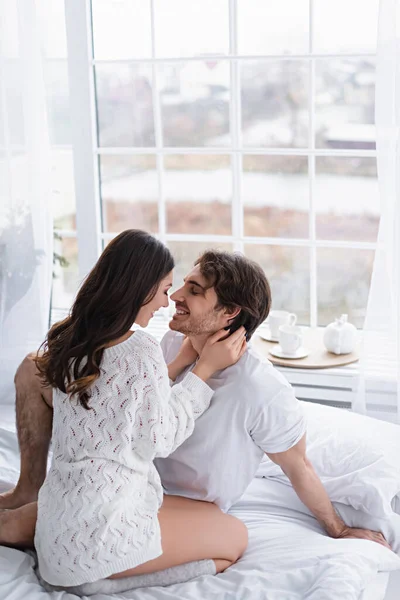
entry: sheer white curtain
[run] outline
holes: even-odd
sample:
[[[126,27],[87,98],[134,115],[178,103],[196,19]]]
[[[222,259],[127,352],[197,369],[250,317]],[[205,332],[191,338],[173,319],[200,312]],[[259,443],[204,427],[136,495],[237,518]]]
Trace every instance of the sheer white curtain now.
[[[13,379],[15,368],[26,353],[38,348],[48,328],[52,271],[52,222],[49,209],[51,201],[50,150],[46,110],[41,28],[45,22],[40,14],[40,0],[0,0],[0,415],[2,404],[14,402]]]
[[[377,140],[378,172],[381,208],[381,217],[377,247],[363,336],[363,345],[360,364],[360,375],[354,401],[354,410],[400,423],[400,4],[399,0],[381,0],[378,33],[378,44],[375,117]]]

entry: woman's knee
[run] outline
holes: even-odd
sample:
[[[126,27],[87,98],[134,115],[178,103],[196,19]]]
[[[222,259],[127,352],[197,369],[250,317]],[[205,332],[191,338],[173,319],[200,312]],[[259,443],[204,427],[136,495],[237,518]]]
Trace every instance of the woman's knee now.
[[[230,515],[226,515],[226,518],[229,519],[228,525],[230,548],[231,548],[229,557],[234,564],[237,560],[241,557],[245,551],[248,545],[248,530],[245,524],[239,519]]]

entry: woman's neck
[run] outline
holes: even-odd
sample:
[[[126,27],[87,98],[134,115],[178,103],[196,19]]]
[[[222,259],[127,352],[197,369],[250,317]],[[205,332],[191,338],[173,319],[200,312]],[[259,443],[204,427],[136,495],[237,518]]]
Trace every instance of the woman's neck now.
[[[106,347],[111,347],[119,344],[125,341],[129,338],[134,334],[134,331],[130,330],[127,331],[129,332],[127,332],[120,337],[108,343]]]

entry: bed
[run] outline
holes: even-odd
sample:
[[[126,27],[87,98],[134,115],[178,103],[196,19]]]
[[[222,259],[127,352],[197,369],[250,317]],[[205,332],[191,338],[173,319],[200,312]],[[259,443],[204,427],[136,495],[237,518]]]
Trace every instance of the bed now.
[[[249,531],[249,547],[240,561],[224,573],[217,576],[205,576],[193,581],[164,588],[147,588],[121,594],[117,597],[133,600],[202,600],[214,598],[225,600],[253,598],[259,600],[393,600],[398,599],[400,559],[395,553],[373,543],[362,540],[333,540],[325,535],[316,521],[298,499],[290,486],[273,472],[268,473],[268,467],[262,467],[240,501],[230,511],[247,524]],[[25,600],[76,600],[76,596],[63,592],[46,593],[40,585],[34,571],[32,558],[24,552],[0,546],[0,599]],[[18,477],[18,456],[14,425],[14,407],[5,406],[2,412],[0,431],[0,491],[9,488]],[[365,418],[332,409],[307,407],[311,421],[325,422],[332,429],[332,420],[339,422],[350,419],[349,427],[354,427],[354,420],[363,425]],[[387,429],[388,425],[375,421],[368,424],[388,442],[388,431],[393,435],[392,451],[398,429]],[[384,533],[400,544],[394,513],[394,526],[386,515],[382,518],[388,528]],[[357,510],[337,503],[338,509],[354,511],[344,516],[351,519],[368,518]],[[95,600],[111,600],[116,597],[101,594],[91,597]],[[374,525],[380,524],[381,515],[375,515]],[[318,443],[314,438],[314,448],[318,451]]]

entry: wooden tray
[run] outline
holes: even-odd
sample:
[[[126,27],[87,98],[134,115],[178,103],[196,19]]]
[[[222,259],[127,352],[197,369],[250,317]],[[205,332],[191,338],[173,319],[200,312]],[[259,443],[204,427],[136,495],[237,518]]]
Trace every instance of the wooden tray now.
[[[328,352],[322,343],[324,328],[309,328],[303,327],[303,346],[309,351],[309,355],[301,359],[285,359],[276,357],[270,354],[269,350],[277,345],[277,343],[265,341],[256,334],[251,342],[257,350],[266,355],[269,360],[275,365],[288,367],[310,369],[321,369],[347,365],[358,361],[359,357],[358,346],[354,352],[343,355],[338,355]]]

